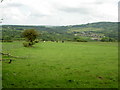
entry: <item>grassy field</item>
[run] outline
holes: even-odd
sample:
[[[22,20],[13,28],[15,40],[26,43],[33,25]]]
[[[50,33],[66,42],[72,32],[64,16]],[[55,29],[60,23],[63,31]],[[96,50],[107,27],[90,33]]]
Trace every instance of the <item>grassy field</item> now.
[[[95,42],[83,42],[79,43],[71,42],[60,43],[52,42],[43,42],[37,43],[34,47],[28,48],[22,46],[22,42],[13,42],[11,43],[3,43],[3,52],[5,53],[9,53],[14,56],[18,56],[23,58],[13,58],[14,62],[13,60],[11,64],[8,64],[9,61],[3,61],[2,64],[3,87],[6,88],[117,88],[118,86],[118,47],[117,43]],[[7,57],[2,57],[5,58]]]

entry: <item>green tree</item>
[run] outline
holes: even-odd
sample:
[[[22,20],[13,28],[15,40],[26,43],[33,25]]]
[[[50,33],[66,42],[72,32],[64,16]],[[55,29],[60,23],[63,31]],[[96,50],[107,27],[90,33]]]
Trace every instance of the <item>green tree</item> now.
[[[35,40],[39,34],[38,33],[36,30],[32,29],[28,29],[26,30],[22,33],[23,37],[25,37],[27,41],[28,43],[29,41],[29,46],[32,46],[33,45]]]

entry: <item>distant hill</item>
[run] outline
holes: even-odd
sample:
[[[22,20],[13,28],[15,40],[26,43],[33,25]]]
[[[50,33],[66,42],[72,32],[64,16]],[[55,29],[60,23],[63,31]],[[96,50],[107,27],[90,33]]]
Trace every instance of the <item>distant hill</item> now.
[[[99,22],[97,23],[91,23],[79,25],[75,25],[63,26],[38,26],[34,25],[36,26],[19,25],[3,25],[2,28],[2,32],[1,32],[3,37],[2,37],[3,39],[7,37],[7,38],[9,37],[15,40],[17,39],[17,40],[22,38],[21,34],[24,30],[29,29],[35,29],[42,34],[37,38],[44,40],[72,40],[76,37],[89,38],[89,40],[95,38],[100,39],[104,37],[108,37],[113,38],[117,40],[118,38],[118,22]]]

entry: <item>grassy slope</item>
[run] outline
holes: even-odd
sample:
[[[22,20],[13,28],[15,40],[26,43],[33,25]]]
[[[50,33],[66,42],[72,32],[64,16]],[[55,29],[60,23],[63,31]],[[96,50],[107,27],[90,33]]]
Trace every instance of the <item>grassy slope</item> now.
[[[35,88],[86,88],[101,88],[99,87],[108,88],[112,88],[117,87],[118,69],[118,61],[117,52],[118,54],[117,47],[117,43],[94,42],[78,43],[69,43],[71,42],[63,43],[57,43],[51,42],[39,43],[34,46],[34,48],[26,48],[22,46],[22,42],[14,42],[12,43],[5,43],[3,44],[3,48],[4,52],[9,52],[13,55],[17,56],[28,57],[25,59],[16,59],[10,64],[3,62],[3,87],[9,88],[12,87],[17,87],[22,88],[20,87]]]
[[[95,23],[84,24],[78,25],[62,26],[35,26],[37,25],[32,26],[16,25],[3,25],[2,28],[2,34],[4,37],[4,38],[8,37],[8,36],[13,38],[14,36],[14,39],[20,39],[21,35],[21,31],[22,33],[24,29],[29,29],[33,28],[39,31],[40,31],[41,34],[39,38],[41,39],[45,39],[47,36],[49,39],[49,41],[51,37],[52,38],[54,39],[55,38],[59,40],[60,38],[60,40],[65,39],[71,39],[71,41],[74,37],[73,31],[74,33],[77,32],[85,32],[85,35],[88,35],[86,36],[90,35],[89,32],[93,33],[91,34],[95,34],[102,35],[100,34],[107,36],[105,37],[110,37],[116,39],[118,38],[118,23],[116,22],[97,22]]]

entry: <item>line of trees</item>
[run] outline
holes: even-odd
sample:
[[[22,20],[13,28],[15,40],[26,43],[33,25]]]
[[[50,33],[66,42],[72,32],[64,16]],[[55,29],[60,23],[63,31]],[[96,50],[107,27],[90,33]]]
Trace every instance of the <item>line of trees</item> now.
[[[39,32],[34,29],[27,29],[22,32],[18,32],[17,30],[13,30],[16,32],[10,34],[11,31],[9,32],[6,31],[2,32],[3,36],[1,40],[4,42],[12,42],[14,40],[24,40],[26,41],[22,44],[26,47],[30,47],[34,45],[34,44],[39,42],[39,40],[46,41],[63,41],[61,40],[68,41],[83,42],[93,41],[89,38],[88,37],[84,37],[74,36],[72,34],[67,36],[68,35],[64,34],[66,35],[62,34],[51,33],[53,34],[47,33],[41,33],[41,36]],[[100,40],[98,41],[107,42],[112,42],[117,41],[113,38],[108,37],[104,37]],[[16,33],[16,37],[15,35]]]

